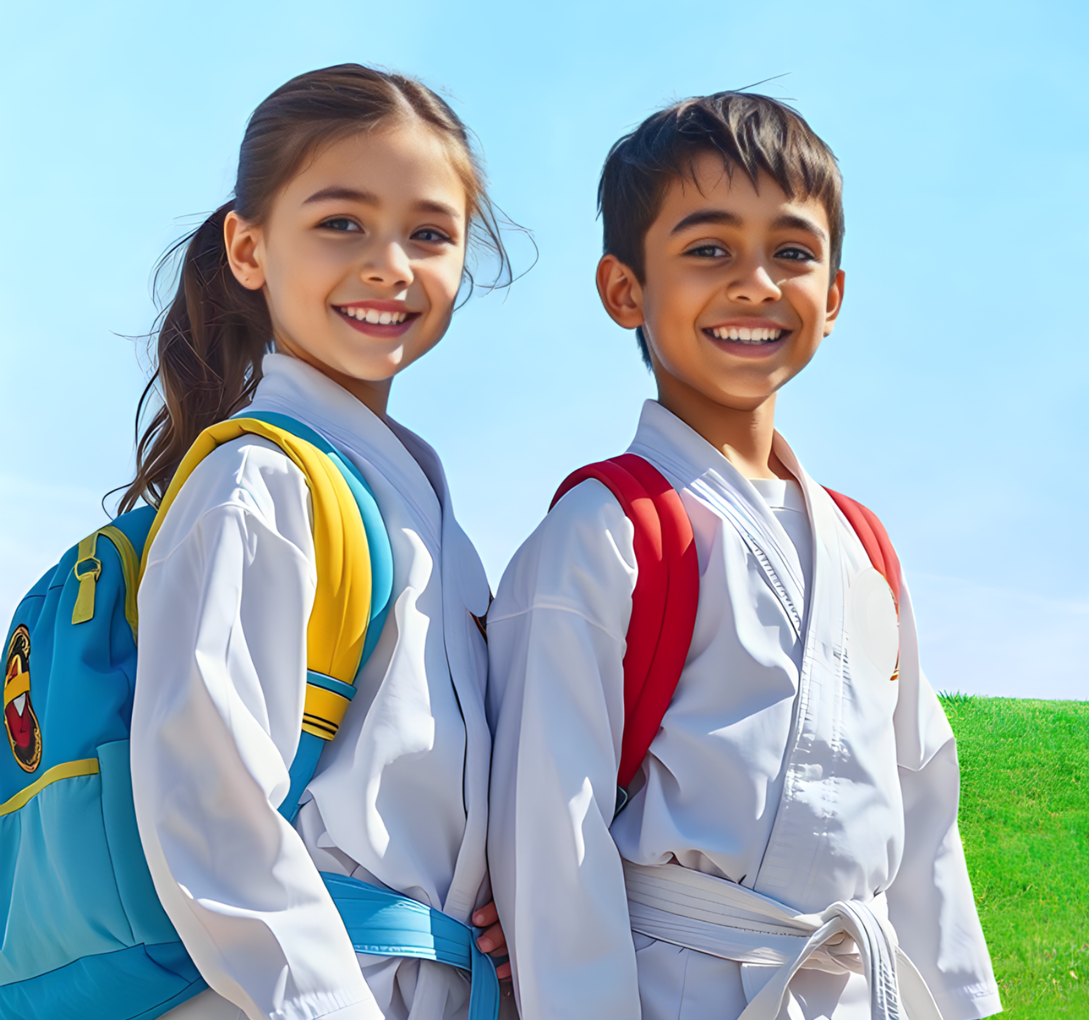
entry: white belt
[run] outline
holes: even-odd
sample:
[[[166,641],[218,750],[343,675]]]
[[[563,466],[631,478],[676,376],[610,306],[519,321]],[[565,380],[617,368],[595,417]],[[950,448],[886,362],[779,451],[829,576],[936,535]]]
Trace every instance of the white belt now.
[[[624,861],[631,929],[652,938],[736,962],[777,968],[767,983],[755,994],[738,1020],[777,1020],[785,1000],[791,1020],[802,1014],[787,985],[801,967],[837,973],[856,972],[866,976],[871,996],[873,1020],[942,1020],[941,1014],[922,976],[897,943],[883,894],[868,903],[839,901],[818,914],[802,914],[777,901],[736,884],[676,865],[644,866]]]

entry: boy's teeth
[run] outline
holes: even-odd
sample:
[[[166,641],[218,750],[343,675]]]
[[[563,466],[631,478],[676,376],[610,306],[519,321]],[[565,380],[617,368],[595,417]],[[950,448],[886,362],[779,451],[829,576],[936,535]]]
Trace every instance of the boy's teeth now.
[[[753,344],[778,340],[782,334],[782,330],[775,328],[720,327],[712,329],[712,333],[717,339],[729,340]]]

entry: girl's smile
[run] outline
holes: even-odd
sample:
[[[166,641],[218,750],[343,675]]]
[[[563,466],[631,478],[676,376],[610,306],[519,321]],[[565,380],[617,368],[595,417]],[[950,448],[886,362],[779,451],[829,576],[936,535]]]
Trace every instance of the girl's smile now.
[[[408,330],[420,313],[408,311],[403,302],[389,301],[362,301],[349,304],[334,306],[352,328],[363,334],[379,338],[400,337]]]

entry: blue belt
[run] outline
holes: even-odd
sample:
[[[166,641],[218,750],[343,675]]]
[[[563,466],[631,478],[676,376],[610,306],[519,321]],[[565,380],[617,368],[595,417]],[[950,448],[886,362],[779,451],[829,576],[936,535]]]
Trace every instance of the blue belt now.
[[[493,961],[477,947],[475,929],[417,901],[346,876],[323,872],[321,876],[342,918],[354,949],[357,953],[429,960],[453,966],[468,972],[470,976],[469,1020],[497,1020],[499,1004],[499,984]]]

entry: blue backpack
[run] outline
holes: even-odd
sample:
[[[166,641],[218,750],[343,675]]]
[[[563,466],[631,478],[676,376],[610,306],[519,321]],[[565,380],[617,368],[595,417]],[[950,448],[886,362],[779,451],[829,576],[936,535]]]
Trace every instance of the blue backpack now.
[[[131,791],[129,737],[137,661],[137,591],[146,551],[176,493],[196,465],[218,445],[248,433],[271,439],[303,470],[311,489],[319,585],[308,630],[307,688],[302,731],[281,813],[292,821],[327,740],[332,740],[356,688],[351,685],[381,633],[392,592],[392,554],[376,503],[359,470],[314,431],[285,415],[252,412],[206,429],[183,461],[158,511],[148,506],[121,515],[68,551],[19,603],[7,636],[3,707],[10,756],[0,753],[0,1017],[41,1020],[153,1020],[207,987],[158,900],[141,846]],[[477,949],[473,929],[416,901],[342,875],[322,874],[357,952],[438,960],[472,973],[470,1005],[472,1020],[491,1020],[498,1012],[498,986],[492,961]]]

